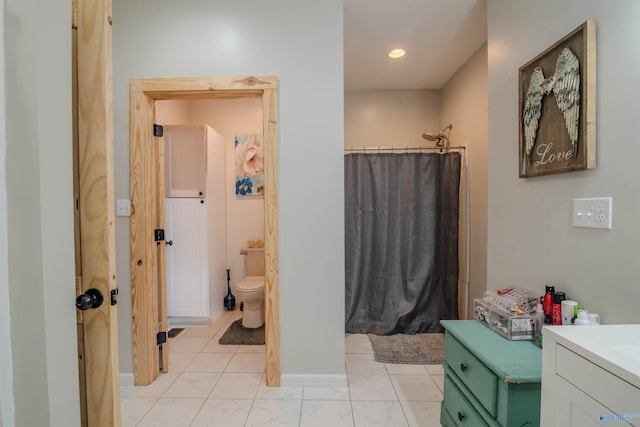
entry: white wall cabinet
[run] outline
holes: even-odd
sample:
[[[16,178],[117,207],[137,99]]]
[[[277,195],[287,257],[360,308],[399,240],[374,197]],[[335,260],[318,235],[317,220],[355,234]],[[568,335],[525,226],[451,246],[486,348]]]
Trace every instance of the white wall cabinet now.
[[[204,199],[188,198],[165,198],[165,233],[166,241],[171,243],[167,248],[166,254],[167,266],[166,270],[167,284],[167,313],[169,317],[209,317],[209,289],[207,227],[207,204]]]
[[[207,125],[164,126],[166,191],[165,196],[165,239],[173,244],[167,246],[166,278],[167,282],[167,310],[170,324],[204,323],[223,310],[223,297],[226,292],[226,227],[225,164],[226,158],[224,137]]]
[[[606,424],[640,426],[640,325],[600,325],[598,326],[559,326],[543,328],[543,340],[541,422],[541,426],[576,427],[602,426]]]
[[[165,126],[164,131],[165,153],[165,179],[166,197],[206,197],[207,157],[207,151],[206,126],[176,126]]]

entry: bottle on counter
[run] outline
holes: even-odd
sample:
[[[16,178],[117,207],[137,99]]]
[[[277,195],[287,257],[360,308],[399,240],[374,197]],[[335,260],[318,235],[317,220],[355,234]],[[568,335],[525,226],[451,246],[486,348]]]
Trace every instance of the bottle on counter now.
[[[544,324],[552,324],[551,319],[552,320],[551,316],[553,300],[553,295],[555,292],[555,287],[548,284],[545,288],[545,293],[543,297],[543,302]]]
[[[553,294],[552,313],[551,312],[552,321],[552,325],[562,325],[562,316],[561,305],[562,301],[566,299],[566,296],[564,292],[558,291]]]
[[[590,319],[589,314],[586,310],[579,310],[576,318],[574,324],[577,325],[591,325],[592,323]]]

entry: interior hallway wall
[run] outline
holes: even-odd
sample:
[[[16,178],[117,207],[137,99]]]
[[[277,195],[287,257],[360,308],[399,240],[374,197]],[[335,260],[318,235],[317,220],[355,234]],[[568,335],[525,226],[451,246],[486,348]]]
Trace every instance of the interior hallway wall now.
[[[5,86],[7,82],[5,75],[5,57],[4,48],[0,58],[0,346],[3,350],[0,354],[0,427],[15,424],[15,405],[13,393],[13,373],[11,335],[11,323],[9,297],[8,254],[7,200],[7,186],[5,169],[6,155],[6,105]],[[4,0],[0,0],[0,34],[5,34],[4,21]]]
[[[424,140],[421,136],[423,132],[438,132],[440,124],[440,93],[436,90],[347,90],[345,94],[345,148],[360,147],[415,147],[423,145],[432,145],[432,143]]]
[[[6,0],[0,4],[3,13],[3,82],[4,100],[0,107],[3,118],[0,122],[6,126],[0,135],[3,158],[0,164],[0,230],[6,226],[6,233],[0,233],[0,296],[3,300],[1,313],[0,342],[2,346],[0,364],[2,426],[75,426],[80,424],[76,328],[72,161],[71,3],[45,0]],[[10,327],[10,343],[5,334]]]
[[[467,318],[473,317],[473,299],[481,297],[487,288],[486,267],[487,225],[487,158],[488,134],[487,47],[486,42],[455,74],[441,89],[441,127],[452,124],[451,145],[468,145],[466,152],[468,163],[470,201],[469,218],[469,297],[466,303]],[[466,200],[464,178],[461,182],[461,202],[460,209],[461,215],[460,240],[460,294],[464,294],[464,286],[462,282],[466,276],[466,244],[465,240],[467,223],[465,219],[466,209],[464,204]],[[465,312],[465,307],[460,307],[461,319]]]
[[[344,378],[344,245],[343,166],[344,128],[342,0],[316,2],[285,0],[267,2],[220,0],[206,2],[191,0],[178,2],[166,0],[114,0],[113,9],[115,174],[115,198],[129,198],[129,80],[135,78],[198,76],[227,76],[272,75],[279,77],[278,168],[279,180],[280,344],[283,381],[287,377],[314,382],[315,377]],[[121,292],[130,294],[129,223],[126,218],[119,218],[116,224],[117,278]],[[121,338],[121,372],[133,372],[132,337],[130,329]],[[130,317],[130,305],[120,307],[123,316]]]
[[[633,0],[618,0],[607,2],[599,0],[542,0],[534,2],[503,0],[488,0],[488,67],[489,121],[488,182],[489,186],[487,280],[491,288],[519,285],[543,294],[545,284],[552,284],[589,309],[600,313],[603,323],[640,323],[640,288],[638,284],[640,276],[640,170],[637,166],[640,150],[637,140],[640,133],[640,106],[638,102],[640,66],[640,2]],[[524,179],[518,177],[518,68],[589,19],[596,21],[597,47],[597,82],[596,121],[597,167],[592,170],[571,172]],[[572,198],[613,197],[613,230],[598,230],[572,227]]]

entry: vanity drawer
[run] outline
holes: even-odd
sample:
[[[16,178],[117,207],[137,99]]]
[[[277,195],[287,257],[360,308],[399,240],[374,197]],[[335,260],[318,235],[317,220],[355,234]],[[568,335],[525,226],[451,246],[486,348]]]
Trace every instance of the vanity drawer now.
[[[479,360],[462,344],[454,337],[448,333],[445,336],[445,360],[451,370],[468,388],[471,392],[493,417],[496,417],[497,393],[497,376],[486,365]],[[455,417],[454,413],[450,414]]]
[[[587,391],[589,396],[616,414],[634,414],[631,424],[636,426],[640,399],[640,389],[631,384],[561,345],[557,345],[556,364],[556,373],[579,389]]]
[[[448,375],[444,376],[444,392],[445,398],[442,405],[446,412],[446,416],[441,418],[441,420],[450,422],[452,421],[454,426],[486,427],[488,425],[476,410],[469,402],[462,392],[454,383]]]

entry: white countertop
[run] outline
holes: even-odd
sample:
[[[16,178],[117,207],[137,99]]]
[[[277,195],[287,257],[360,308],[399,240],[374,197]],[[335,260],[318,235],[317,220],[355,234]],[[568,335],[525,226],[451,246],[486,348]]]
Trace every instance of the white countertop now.
[[[543,335],[543,346],[550,340],[554,341],[576,353],[598,364],[615,375],[639,388],[640,388],[640,324],[625,325],[565,326],[544,326],[542,331]]]

